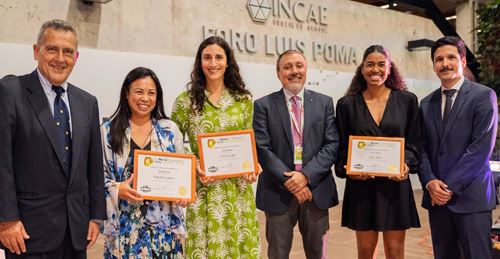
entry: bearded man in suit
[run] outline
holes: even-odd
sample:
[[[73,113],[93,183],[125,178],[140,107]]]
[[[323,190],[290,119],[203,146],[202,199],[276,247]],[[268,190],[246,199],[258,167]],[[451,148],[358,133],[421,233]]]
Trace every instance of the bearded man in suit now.
[[[266,237],[269,244],[268,255],[269,259],[288,258],[293,238],[293,229],[298,221],[306,257],[315,259],[326,257],[326,240],[329,223],[328,209],[338,204],[337,192],[331,168],[337,156],[338,146],[338,134],[335,124],[333,101],[331,97],[303,88],[306,80],[307,64],[304,55],[296,50],[288,50],[281,54],[277,61],[277,75],[283,87],[278,91],[261,98],[255,102],[253,124],[257,146],[258,158],[263,170],[259,178],[256,196],[257,207],[265,212],[266,220]]]

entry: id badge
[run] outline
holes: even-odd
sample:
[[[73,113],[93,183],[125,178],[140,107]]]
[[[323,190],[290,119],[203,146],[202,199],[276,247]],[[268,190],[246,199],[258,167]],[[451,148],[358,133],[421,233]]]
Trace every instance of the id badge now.
[[[294,164],[302,164],[302,155],[303,151],[302,153],[303,148],[300,146],[295,146],[294,149]]]

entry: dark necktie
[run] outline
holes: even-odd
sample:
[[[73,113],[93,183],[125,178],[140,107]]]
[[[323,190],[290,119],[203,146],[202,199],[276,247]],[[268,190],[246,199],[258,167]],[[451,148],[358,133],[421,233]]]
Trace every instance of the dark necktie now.
[[[64,87],[52,86],[52,90],[57,93],[54,103],[54,119],[58,130],[57,134],[59,139],[61,154],[62,154],[64,170],[67,175],[69,175],[71,163],[72,143],[70,128],[69,119],[69,113],[64,101],[60,96],[65,92]]]
[[[450,112],[452,107],[452,98],[454,94],[457,90],[455,89],[450,89],[448,90],[444,90],[443,93],[446,97],[445,104],[444,112],[443,113],[443,124],[446,124]]]

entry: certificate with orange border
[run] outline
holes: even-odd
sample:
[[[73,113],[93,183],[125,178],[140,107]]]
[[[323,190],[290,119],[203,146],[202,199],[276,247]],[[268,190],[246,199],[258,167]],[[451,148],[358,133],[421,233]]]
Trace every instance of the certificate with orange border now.
[[[193,202],[195,198],[195,179],[196,157],[193,155],[154,151],[138,150],[134,150],[134,176],[133,188],[142,195],[146,200],[154,200],[173,201],[181,199],[186,199]]]
[[[216,179],[235,177],[250,173],[255,173],[258,168],[258,162],[256,152],[254,133],[253,130],[240,130],[236,131],[231,131],[216,133],[197,134],[197,139],[201,169],[205,171],[206,176]]]
[[[346,169],[348,175],[360,175],[362,172],[372,176],[381,176],[385,177],[402,175],[404,168],[404,150],[405,142],[404,138],[388,137],[353,136],[349,136],[348,159]]]

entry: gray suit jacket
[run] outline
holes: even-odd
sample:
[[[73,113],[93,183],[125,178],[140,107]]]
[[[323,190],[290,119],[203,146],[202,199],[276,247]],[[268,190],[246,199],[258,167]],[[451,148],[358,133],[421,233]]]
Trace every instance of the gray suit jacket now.
[[[86,238],[90,219],[106,219],[105,208],[103,166],[97,101],[95,97],[70,84],[67,89],[70,105],[72,124],[72,160],[71,171],[68,175],[63,171],[62,156],[58,148],[56,128],[46,95],[43,90],[36,70],[30,74],[18,77],[11,77],[0,80],[0,189],[2,193],[0,197],[0,222],[20,219],[30,237],[26,242],[28,253],[40,253],[53,250],[61,245],[69,225],[73,247],[78,250],[85,250],[87,243]]]
[[[494,180],[489,165],[489,160],[494,146],[498,123],[497,97],[493,90],[484,86],[470,81],[466,79],[460,89],[455,100],[448,118],[448,123],[443,127],[441,116],[441,92],[439,88],[422,100],[420,109],[423,143],[421,167],[419,175],[422,185],[426,186],[430,180],[439,179],[443,181],[454,194],[452,199],[448,202],[447,207],[451,210],[458,213],[470,213],[490,210],[495,207],[495,195]],[[432,208],[430,196],[424,187],[422,206],[428,209]]]
[[[253,125],[257,146],[258,158],[263,170],[259,178],[256,196],[257,208],[267,212],[278,213],[286,211],[294,195],[283,186],[287,178],[283,173],[293,171],[294,166],[293,157],[293,139],[291,130],[290,117],[283,90],[281,90],[256,100],[254,104],[254,112]],[[302,172],[310,179],[309,187],[312,191],[314,203],[320,208],[327,209],[338,204],[337,192],[331,168],[337,156],[338,146],[338,134],[335,124],[333,101],[331,97],[306,89],[304,93],[304,100],[303,167]]]

